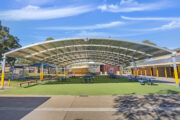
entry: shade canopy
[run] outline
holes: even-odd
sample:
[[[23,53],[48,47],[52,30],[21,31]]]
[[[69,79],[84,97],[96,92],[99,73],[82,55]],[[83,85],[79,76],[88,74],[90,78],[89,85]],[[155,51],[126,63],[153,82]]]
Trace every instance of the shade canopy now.
[[[121,65],[134,61],[150,58],[165,55],[173,53],[171,52],[173,51],[163,48],[143,43],[130,41],[126,40],[107,38],[71,38],[67,39],[60,39],[42,42],[40,43],[34,44],[17,49],[6,53],[4,54],[7,56],[27,59],[33,61],[40,62],[57,65],[62,66],[66,66],[74,63],[85,62],[91,62],[108,64],[113,65]]]

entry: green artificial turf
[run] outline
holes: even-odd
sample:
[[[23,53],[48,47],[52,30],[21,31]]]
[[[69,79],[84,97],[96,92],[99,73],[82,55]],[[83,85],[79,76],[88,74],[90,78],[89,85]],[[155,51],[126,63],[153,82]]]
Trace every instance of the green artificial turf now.
[[[21,88],[20,87],[9,89],[5,91],[0,93],[1,94],[19,94],[38,95],[119,95],[138,94],[179,94],[180,92],[180,88],[178,88],[174,86],[162,84],[155,83],[155,84],[151,86],[146,84],[147,85],[140,85],[140,83],[135,81],[130,81],[125,78],[120,78],[116,79],[105,77],[95,77],[93,81],[93,83],[83,83],[83,78],[74,78],[68,79],[66,82],[62,82],[57,80],[53,80],[45,82],[41,82],[37,84],[33,84],[30,86],[25,86]]]

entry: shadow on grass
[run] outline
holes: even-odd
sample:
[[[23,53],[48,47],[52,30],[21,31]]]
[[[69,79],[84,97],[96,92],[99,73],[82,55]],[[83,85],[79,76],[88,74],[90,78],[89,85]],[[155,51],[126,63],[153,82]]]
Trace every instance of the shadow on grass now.
[[[116,120],[120,120],[124,119],[129,120],[142,120],[146,119],[155,120],[165,120],[163,119],[172,120],[178,120],[180,117],[180,111],[177,111],[170,108],[179,108],[180,106],[180,101],[179,103],[180,95],[178,95],[179,92],[171,90],[166,90],[164,91],[159,91],[158,93],[175,94],[177,95],[156,95],[150,94],[152,95],[137,96],[133,95],[121,96],[116,97],[114,100],[115,105],[113,107],[119,110],[113,115],[114,115],[118,117]],[[162,108],[163,109],[158,109],[158,108]],[[150,109],[153,108],[155,109]]]
[[[160,91],[156,93],[158,94],[180,94],[180,92],[172,90],[160,90]]]
[[[23,86],[23,88],[28,88],[36,86],[40,84],[41,83],[34,83],[32,84]]]

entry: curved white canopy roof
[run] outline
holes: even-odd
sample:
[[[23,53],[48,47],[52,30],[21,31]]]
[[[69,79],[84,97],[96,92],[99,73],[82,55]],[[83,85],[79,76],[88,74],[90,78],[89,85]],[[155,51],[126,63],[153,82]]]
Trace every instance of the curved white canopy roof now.
[[[40,43],[30,45],[5,53],[6,56],[21,58],[23,58],[34,61],[47,63],[57,65],[64,66],[75,63],[82,62],[93,62],[109,64],[114,65],[119,65],[134,61],[160,56],[173,53],[170,50],[151,45],[138,42],[129,41],[125,40],[108,38],[69,38],[65,39],[60,39],[42,42]]]

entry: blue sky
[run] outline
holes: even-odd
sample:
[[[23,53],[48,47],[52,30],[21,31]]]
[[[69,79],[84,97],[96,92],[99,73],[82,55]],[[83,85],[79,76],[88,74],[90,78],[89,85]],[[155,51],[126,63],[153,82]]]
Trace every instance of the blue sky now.
[[[83,37],[108,37],[124,39],[136,41],[149,40],[163,47],[167,47],[171,49],[179,48],[180,36],[180,0],[0,0],[0,19],[3,25],[10,27],[10,32],[19,38],[20,42],[23,46],[38,42],[42,42],[48,37],[52,37],[56,39],[62,38]]]

